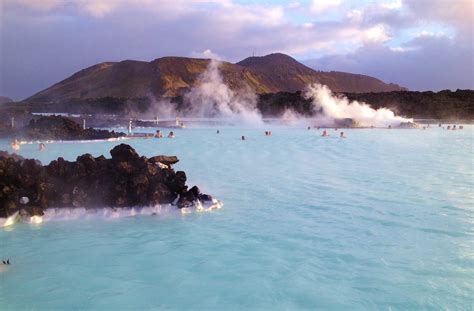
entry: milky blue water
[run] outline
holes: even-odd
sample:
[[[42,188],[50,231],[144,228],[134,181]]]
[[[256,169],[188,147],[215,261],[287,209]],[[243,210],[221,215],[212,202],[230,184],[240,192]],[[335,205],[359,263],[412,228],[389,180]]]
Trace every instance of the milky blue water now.
[[[0,309],[46,310],[51,309],[231,309],[345,309],[403,310],[416,309],[473,310],[474,284],[474,212],[473,127],[467,126],[463,131],[448,131],[436,128],[425,130],[391,130],[373,129],[345,130],[348,139],[339,139],[335,132],[328,138],[320,137],[321,131],[280,127],[272,128],[273,136],[265,137],[262,130],[230,128],[221,128],[218,136],[215,128],[178,130],[176,139],[152,139],[127,141],[141,153],[148,156],[160,154],[177,155],[181,160],[174,168],[186,171],[190,183],[224,201],[225,206],[220,210],[182,215],[171,211],[154,216],[140,216],[115,219],[103,217],[69,220],[51,220],[39,225],[22,223],[0,231],[0,257],[12,260],[10,269],[0,274]],[[46,163],[59,156],[72,160],[81,153],[106,154],[117,142],[73,144],[48,144],[46,153],[37,152],[37,145],[23,145],[20,154],[37,158]],[[246,135],[247,141],[240,141],[240,135]],[[7,141],[2,141],[0,147],[6,148]]]

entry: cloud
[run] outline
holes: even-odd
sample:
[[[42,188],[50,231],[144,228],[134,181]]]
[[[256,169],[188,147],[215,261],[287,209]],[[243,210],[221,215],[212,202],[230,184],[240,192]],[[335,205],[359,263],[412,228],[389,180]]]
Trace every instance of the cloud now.
[[[382,3],[381,6],[390,10],[399,9],[402,7],[402,1],[400,0],[395,0],[395,1],[388,3]]]
[[[311,12],[315,15],[321,15],[321,14],[338,7],[341,5],[341,0],[313,0],[310,8]]]
[[[212,59],[217,60],[223,60],[224,58],[215,53],[211,50],[209,49],[207,49],[202,52],[192,52],[190,55],[191,57],[196,58]]]
[[[0,65],[0,94],[18,99],[26,97],[64,78],[81,69],[103,61],[118,61],[126,59],[150,60],[169,55],[219,58],[235,62],[253,54],[262,55],[274,52],[283,52],[300,59],[319,57],[326,64],[333,64],[335,68],[323,67],[327,69],[355,69],[361,72],[374,72],[382,78],[391,77],[390,68],[378,63],[379,69],[359,67],[364,63],[358,57],[364,52],[374,53],[375,47],[389,54],[389,60],[397,54],[402,62],[423,50],[427,40],[423,42],[415,40],[423,30],[428,34],[449,34],[449,38],[433,38],[446,45],[442,53],[464,58],[455,60],[466,64],[470,61],[461,52],[466,50],[465,46],[472,42],[472,7],[472,1],[416,0],[386,0],[365,5],[347,0],[324,0],[308,2],[240,2],[232,0],[1,0],[3,5],[0,27],[2,38]],[[427,52],[427,63],[435,63],[438,56]],[[328,61],[337,57],[342,63]],[[403,84],[414,89],[420,83],[412,85]],[[430,79],[444,81],[442,77],[434,77]],[[345,63],[358,65],[343,67]],[[439,84],[432,80],[433,87]]]
[[[387,31],[386,26],[382,24],[379,24],[369,28],[363,32],[363,41],[366,43],[382,43],[387,41],[391,38]]]
[[[472,34],[474,31],[474,2],[471,0],[457,0],[453,1],[439,0],[404,0],[403,4],[416,15],[419,19],[427,21],[437,21],[456,27],[459,31]]]
[[[119,1],[113,1],[115,2],[103,0],[102,1],[90,0],[82,0],[77,2],[77,4],[80,9],[90,15],[94,17],[96,17],[100,18],[110,13],[115,9],[117,4],[119,4]]]
[[[393,48],[378,44],[364,45],[354,52],[344,55],[332,55],[313,60],[305,61],[307,65],[319,70],[331,70],[346,71],[365,74],[378,77],[387,82],[392,82],[408,87],[413,90],[421,90],[466,89],[474,89],[474,74],[472,69],[474,65],[472,57],[474,50],[472,45],[444,35],[424,33],[400,46]]]

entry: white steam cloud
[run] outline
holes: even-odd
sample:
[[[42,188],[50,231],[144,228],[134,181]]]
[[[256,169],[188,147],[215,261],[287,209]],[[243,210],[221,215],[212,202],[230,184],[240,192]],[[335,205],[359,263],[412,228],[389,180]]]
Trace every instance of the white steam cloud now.
[[[199,77],[196,85],[184,95],[185,110],[178,110],[176,104],[164,99],[157,101],[153,100],[154,104],[148,112],[163,119],[172,119],[177,116],[206,119],[212,118],[235,124],[242,124],[261,127],[264,123],[262,116],[257,107],[258,96],[249,88],[234,91],[226,85],[220,71],[221,62],[212,59],[207,68]],[[368,104],[356,101],[349,101],[346,97],[336,96],[326,85],[314,84],[308,86],[305,95],[305,99],[312,99],[313,110],[316,114],[310,117],[302,115],[290,108],[285,110],[279,119],[285,124],[298,125],[313,123],[323,126],[351,126],[351,124],[337,122],[344,119],[351,119],[355,126],[374,126],[379,127],[398,126],[403,122],[412,122],[414,120],[396,116],[394,112],[387,108],[373,109]]]
[[[305,96],[308,98],[313,98],[313,104],[316,111],[321,109],[325,117],[332,119],[332,120],[349,118],[356,122],[362,126],[397,126],[404,122],[413,122],[413,119],[409,119],[398,116],[396,116],[394,112],[387,108],[373,109],[368,104],[355,101],[350,102],[346,97],[336,97],[326,85],[314,84],[309,86]]]
[[[216,118],[223,118],[232,121],[240,122],[253,125],[259,125],[263,124],[262,117],[257,108],[257,97],[254,92],[250,91],[249,89],[236,92],[230,89],[224,82],[219,70],[220,62],[212,59],[207,69],[199,78],[198,86],[192,88],[185,96],[185,100],[190,103],[190,115],[195,117]]]

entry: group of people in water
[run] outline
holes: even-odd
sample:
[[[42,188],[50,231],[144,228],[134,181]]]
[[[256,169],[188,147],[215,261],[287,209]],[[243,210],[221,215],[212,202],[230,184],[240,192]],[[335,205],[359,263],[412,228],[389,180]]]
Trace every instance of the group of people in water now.
[[[329,132],[327,130],[323,130],[323,132],[321,136],[326,137],[330,136]],[[344,133],[344,132],[341,131],[339,137],[342,138],[347,138]],[[335,132],[336,131],[339,129],[335,128]]]
[[[20,150],[21,143],[15,138],[10,144],[11,149],[15,151]],[[464,126],[462,125],[447,125],[446,130],[463,130]],[[163,138],[164,136],[162,130],[156,130],[154,137],[157,138]],[[46,145],[41,142],[38,146],[38,151],[45,151]],[[324,129],[321,136],[323,137],[327,137],[331,136],[328,130]],[[169,139],[175,138],[175,133],[171,130],[167,136]],[[348,138],[342,130],[339,134],[339,138]],[[264,136],[272,136],[272,131],[264,131]],[[426,129],[430,127],[430,123],[426,126],[423,126],[423,129]],[[445,129],[445,128],[440,122],[438,127]],[[246,140],[246,137],[242,135],[240,140]],[[311,131],[311,126],[308,126],[307,129]],[[216,133],[220,135],[220,130],[217,130]],[[334,128],[335,131],[338,131],[338,128]],[[318,131],[321,127],[317,127]],[[388,126],[389,129],[393,127]]]
[[[321,136],[326,137],[330,136],[328,130],[323,130],[323,132]],[[347,138],[347,136],[345,136],[345,133],[341,131],[339,135],[340,138]],[[272,136],[272,132],[270,131],[265,131],[264,134],[266,136]],[[241,140],[246,140],[246,137],[242,135],[241,138]],[[219,132],[221,131],[217,130],[217,134],[221,133]],[[337,127],[336,129],[335,127],[335,131],[338,131]],[[308,127],[308,131],[309,130],[312,128]],[[319,127],[318,128],[319,130]]]
[[[159,130],[157,130],[154,136],[156,138],[162,138],[164,137],[161,131]],[[170,138],[175,138],[175,135],[173,131],[170,131],[167,137]]]
[[[10,146],[12,150],[16,151],[20,150],[21,144],[17,139],[14,139],[10,144]],[[39,143],[38,148],[39,151],[45,151],[46,147],[47,146],[43,143]]]
[[[453,125],[451,126],[449,125],[445,128],[448,130],[457,130],[455,129],[463,130],[463,125],[459,125],[457,129],[456,126],[457,125]],[[438,125],[441,127],[441,124]],[[444,125],[442,128],[444,129]]]

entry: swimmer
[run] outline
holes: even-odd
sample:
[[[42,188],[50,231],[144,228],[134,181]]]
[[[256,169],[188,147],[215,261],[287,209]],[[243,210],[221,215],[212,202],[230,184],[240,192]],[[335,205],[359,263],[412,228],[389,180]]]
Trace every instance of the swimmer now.
[[[218,129],[216,133],[219,134],[220,132]]]
[[[159,130],[157,130],[154,136],[156,138],[163,138],[163,135],[161,131]]]
[[[338,131],[338,128],[335,128],[335,131]]]
[[[241,139],[242,141],[245,140],[245,136],[241,136]]]
[[[388,129],[391,129],[393,127],[390,125],[389,124]]]
[[[449,124],[447,127],[447,130],[450,130],[451,128],[451,126]]]
[[[453,125],[453,126],[452,130],[456,130],[456,125]]]
[[[309,130],[312,128],[309,126],[306,128]]]
[[[330,136],[326,130],[324,130],[321,136]]]
[[[340,138],[346,138],[346,135],[345,137],[344,132],[340,132]]]
[[[460,125],[459,128],[461,131],[463,129],[463,125]]]
[[[18,139],[17,141],[16,139],[12,141],[11,144],[10,143],[12,149],[16,151],[20,150],[20,142],[19,144]]]
[[[174,132],[172,131],[171,131],[168,136],[168,138],[175,138]]]
[[[45,144],[44,143],[40,143],[39,146],[39,151],[45,151]]]
[[[439,122],[438,127],[441,127],[443,125],[440,123]]]

